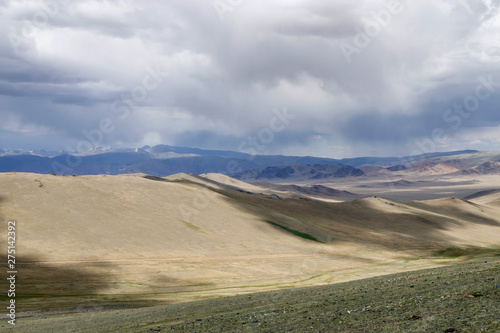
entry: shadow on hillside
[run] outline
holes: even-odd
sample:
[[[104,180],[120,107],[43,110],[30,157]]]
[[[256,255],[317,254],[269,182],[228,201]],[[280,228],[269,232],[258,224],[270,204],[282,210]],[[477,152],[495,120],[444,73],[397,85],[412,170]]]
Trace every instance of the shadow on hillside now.
[[[445,205],[439,206],[434,206],[428,205],[422,202],[411,201],[409,202],[405,202],[406,205],[424,210],[438,214],[442,214],[454,219],[461,219],[466,220],[470,223],[495,226],[500,226],[499,220],[490,219],[480,215],[479,213],[475,213],[462,211],[457,207],[446,207]],[[471,202],[453,197],[448,200],[457,202],[460,204],[468,206],[473,207],[482,212],[484,212],[484,207]]]
[[[363,200],[339,203],[333,203],[304,199],[282,199],[268,198],[227,191],[217,191],[227,198],[228,202],[238,209],[252,214],[265,221],[269,221],[286,228],[310,235],[324,242],[348,241],[374,245],[393,250],[421,250],[443,248],[449,245],[451,240],[441,232],[452,226],[460,225],[456,214],[452,216],[439,216],[435,214],[424,212],[418,215],[410,213],[406,214],[398,212],[391,213],[372,207]],[[474,223],[500,226],[500,222],[482,217],[464,213],[463,219]],[[378,198],[388,205],[396,206],[397,205],[382,198]],[[286,230],[279,228],[282,232],[287,232]]]
[[[55,305],[62,299],[78,296],[84,298],[102,291],[110,287],[109,282],[112,278],[106,263],[80,265],[72,263],[43,263],[43,249],[40,249],[41,255],[20,256],[19,251],[22,247],[23,221],[18,220],[13,216],[4,216],[2,209],[2,203],[8,200],[4,197],[0,197],[0,222],[1,230],[0,247],[2,251],[0,259],[0,267],[6,267],[4,274],[7,275],[8,255],[7,250],[9,246],[15,246],[16,253],[12,253],[15,258],[15,266],[11,270],[17,271],[15,296],[19,311],[28,310],[38,310],[37,303],[43,308],[49,308]],[[0,300],[8,300],[7,290],[9,289],[6,278],[1,278],[0,283]],[[15,220],[15,244],[8,242],[13,240],[8,238],[8,226],[12,226]],[[84,305],[93,306],[90,304],[81,303]]]
[[[126,297],[122,295],[108,295],[104,294],[114,287],[116,279],[113,269],[113,263],[105,261],[99,262],[48,262],[44,261],[43,249],[39,249],[41,255],[18,255],[23,246],[23,221],[17,220],[15,216],[6,216],[2,210],[2,203],[9,199],[5,197],[0,197],[0,264],[3,269],[0,275],[0,304],[7,304],[10,300],[7,291],[11,288],[6,278],[12,274],[8,274],[7,253],[8,246],[14,244],[8,244],[8,221],[15,221],[16,243],[15,266],[11,270],[16,271],[15,296],[17,312],[54,310],[73,311],[102,310],[102,309],[158,305],[141,295],[136,298]]]

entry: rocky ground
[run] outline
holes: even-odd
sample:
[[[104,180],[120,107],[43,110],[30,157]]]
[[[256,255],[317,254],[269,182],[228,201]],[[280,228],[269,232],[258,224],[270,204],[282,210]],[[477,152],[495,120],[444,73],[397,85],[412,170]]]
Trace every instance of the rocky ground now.
[[[148,308],[115,311],[103,311],[66,315],[25,318],[20,318],[18,326],[11,331],[27,332],[201,332],[395,332],[500,332],[500,257],[496,257],[480,258],[444,267],[390,275],[351,282],[315,287],[282,290]],[[8,326],[5,322],[0,329],[5,330]]]

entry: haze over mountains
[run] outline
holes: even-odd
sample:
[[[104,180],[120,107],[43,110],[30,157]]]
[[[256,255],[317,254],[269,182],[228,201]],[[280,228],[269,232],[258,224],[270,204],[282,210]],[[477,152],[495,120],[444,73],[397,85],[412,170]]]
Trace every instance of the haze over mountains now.
[[[315,163],[329,164],[339,162],[333,159],[312,157],[296,157],[265,155],[254,156],[239,152],[197,149],[197,148],[174,147],[165,145],[160,145],[153,147],[146,146],[141,148],[119,149],[115,150],[107,149],[103,153],[103,149],[96,150],[77,156],[66,153],[53,156],[55,153],[14,151],[4,151],[0,159],[0,172],[9,172],[9,171],[82,175],[91,174],[121,174],[141,172],[157,176],[164,176],[181,172],[194,173],[198,174],[211,172],[232,173],[239,171],[265,167],[272,165]]]
[[[400,172],[417,172],[424,175],[457,173],[464,174],[497,174],[500,169],[500,153],[475,151],[471,150],[450,152],[424,154],[416,156],[396,157],[364,157],[337,159],[305,156],[254,155],[238,152],[158,145],[153,147],[147,146],[140,148],[114,149],[107,147],[99,147],[80,155],[72,155],[67,152],[8,150],[0,150],[0,172],[29,172],[49,174],[84,175],[142,173],[161,177],[181,172],[197,174],[208,173],[219,173],[232,175],[233,177],[248,181],[273,180],[316,180],[378,174],[390,174]]]

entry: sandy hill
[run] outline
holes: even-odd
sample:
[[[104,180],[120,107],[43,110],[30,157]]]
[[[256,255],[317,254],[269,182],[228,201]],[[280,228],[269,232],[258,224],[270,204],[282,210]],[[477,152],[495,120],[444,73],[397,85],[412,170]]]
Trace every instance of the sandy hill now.
[[[485,225],[498,225],[498,211],[492,208],[483,206],[461,199],[453,197],[435,200],[431,200],[418,202],[409,202],[407,204],[413,207],[444,216],[446,216],[457,221],[467,221],[473,223]]]
[[[8,221],[16,220],[18,228],[18,252],[19,288],[24,309],[95,306],[96,302],[111,304],[147,305],[247,291],[339,281],[409,269],[408,265],[399,259],[458,244],[489,246],[498,243],[500,207],[474,205],[465,201],[445,202],[404,203],[376,197],[340,203],[332,203],[308,199],[281,199],[248,191],[238,191],[233,188],[247,186],[224,176],[214,175],[197,176],[182,174],[161,178],[142,175],[98,176],[59,176],[22,173],[0,174],[0,219],[4,232],[1,243],[5,246]],[[431,262],[419,261],[410,267],[431,265]]]
[[[488,190],[480,191],[478,192],[473,194],[466,197],[465,198],[465,199],[475,203],[482,204],[484,204],[496,201],[496,200],[500,200],[500,189],[492,189]]]
[[[156,177],[152,176],[148,177],[149,179],[161,181],[161,180],[176,181],[183,181],[195,183],[208,186],[213,186],[218,187],[216,183],[207,179],[195,174],[181,173],[178,173],[164,177]]]
[[[343,190],[339,190],[329,187],[321,185],[309,185],[305,186],[291,185],[286,185],[276,184],[264,182],[256,182],[252,184],[262,188],[272,189],[275,193],[285,193],[296,194],[296,196],[304,196],[312,198],[332,199],[334,200],[343,201],[354,200],[363,196]]]
[[[339,201],[353,200],[362,197],[362,196],[347,191],[339,190],[320,185],[309,185],[305,186],[289,185],[284,185],[262,182],[247,183],[223,174],[213,173],[205,173],[207,174],[196,175],[178,174],[167,177],[164,179],[178,181],[190,181],[204,185],[214,189],[242,192],[249,194],[279,198],[312,198]]]
[[[276,195],[275,191],[270,190],[265,188],[253,185],[225,175],[216,173],[208,173],[197,175],[193,174],[180,173],[164,177],[158,177],[148,176],[145,178],[160,181],[169,181],[189,183],[194,183],[216,190],[221,190],[223,189],[231,191],[235,191],[251,193],[257,195],[265,195],[269,196]],[[280,192],[279,192],[279,194],[285,194]]]
[[[494,234],[488,234],[492,232],[497,233],[500,226],[500,220],[497,209],[485,208],[483,213],[479,208],[463,201],[447,210],[439,211],[434,206],[441,206],[443,202],[411,203],[404,203],[377,197],[339,203],[329,203],[311,200],[275,200],[234,193],[225,193],[240,202],[241,208],[260,215],[264,219],[273,221],[288,228],[309,234],[323,241],[355,242],[372,244],[390,249],[403,249],[432,247],[463,242],[476,245],[495,244],[497,240]],[[460,230],[460,236],[456,237],[453,232]],[[470,231],[469,235],[461,233],[466,230]]]
[[[19,250],[21,254],[31,255],[43,248],[48,259],[82,259],[97,258],[120,259],[126,254],[134,258],[201,254],[224,254],[230,248],[232,254],[245,254],[256,252],[280,253],[280,248],[287,243],[286,237],[296,242],[296,238],[281,232],[245,212],[236,210],[224,196],[201,185],[206,185],[195,176],[181,175],[172,178],[183,181],[156,181],[144,178],[140,175],[100,176],[61,176],[26,174],[0,174],[2,194],[1,210],[2,220],[17,219],[24,229],[23,238],[26,243]],[[272,239],[282,239],[274,245]]]
[[[61,304],[74,304],[75,296],[100,292],[114,294],[151,294],[162,293],[164,299],[171,300],[184,297],[182,292],[195,296],[201,295],[200,291],[251,284],[260,284],[261,276],[267,276],[267,283],[300,280],[304,274],[298,267],[317,250],[317,243],[301,238],[263,221],[259,217],[238,209],[223,195],[194,180],[189,182],[183,174],[183,181],[159,178],[152,180],[136,175],[106,176],[62,176],[10,173],[0,175],[0,217],[6,239],[7,221],[15,220],[19,226],[18,255],[23,281],[18,288],[28,294],[58,294]],[[32,303],[25,301],[23,305],[34,307],[40,300],[36,296]],[[352,264],[339,258],[339,267]],[[322,257],[317,260],[324,265],[327,260]],[[66,294],[74,296],[65,299]]]
[[[216,173],[206,173],[199,176],[217,183],[236,188],[242,190],[257,193],[263,192],[263,188],[258,186],[253,185],[236,179],[222,174]]]
[[[500,198],[499,200],[495,200],[487,203],[487,205],[491,206],[495,206],[500,207]]]

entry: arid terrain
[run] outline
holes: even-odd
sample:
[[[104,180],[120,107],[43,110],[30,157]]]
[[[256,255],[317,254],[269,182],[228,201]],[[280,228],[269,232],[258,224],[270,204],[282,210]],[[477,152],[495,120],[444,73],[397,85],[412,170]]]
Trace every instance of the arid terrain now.
[[[403,180],[389,182],[380,176],[352,177],[326,181],[314,186],[310,184],[286,185],[250,184],[219,174],[188,175],[178,174],[162,178],[143,174],[84,176],[62,176],[25,173],[0,173],[0,216],[6,243],[7,221],[17,221],[18,312],[22,316],[32,316],[44,311],[59,313],[159,305],[268,290],[327,284],[439,266],[449,261],[434,254],[441,250],[455,246],[469,252],[498,251],[500,231],[500,197],[498,176],[490,175],[419,175],[418,180],[407,174]]]
[[[3,328],[10,332],[174,332],[378,332],[477,332],[482,331],[497,332],[500,328],[500,319],[498,315],[498,303],[500,299],[500,285],[498,279],[500,268],[500,258],[487,256],[461,262],[449,263],[443,267],[394,274],[354,281],[313,287],[286,289],[190,302],[135,309],[94,311],[69,314],[40,315],[22,319],[16,328]]]

